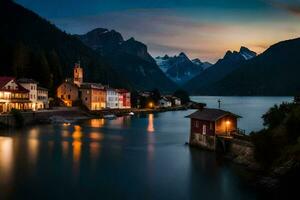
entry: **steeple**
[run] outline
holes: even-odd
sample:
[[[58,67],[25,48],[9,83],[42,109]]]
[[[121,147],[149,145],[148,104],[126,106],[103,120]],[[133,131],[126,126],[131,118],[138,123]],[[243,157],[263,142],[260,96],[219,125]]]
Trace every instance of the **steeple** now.
[[[78,63],[75,63],[74,72],[73,70],[74,74],[74,84],[77,84],[75,85],[80,86],[83,82],[83,70],[80,65],[80,61],[79,59]]]

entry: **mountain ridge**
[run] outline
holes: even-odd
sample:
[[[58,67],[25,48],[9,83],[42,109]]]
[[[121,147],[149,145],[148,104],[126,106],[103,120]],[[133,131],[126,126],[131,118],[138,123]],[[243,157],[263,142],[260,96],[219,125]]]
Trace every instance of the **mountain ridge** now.
[[[202,72],[203,72],[204,68],[207,69],[211,64],[207,62],[203,63],[199,59],[195,60],[190,60],[187,55],[183,52],[182,52],[177,55],[173,56],[166,55],[162,57],[159,56],[155,58],[156,62],[162,71],[173,81],[180,85],[181,85],[188,81],[194,77]]]
[[[218,60],[215,64],[211,66],[202,73],[196,76],[185,84],[184,85],[183,87],[192,94],[197,94],[200,89],[201,91],[201,88],[206,88],[208,85],[218,81],[225,77],[233,71],[237,69],[241,66],[243,62],[253,59],[256,55],[256,53],[252,51],[245,47],[241,47],[239,52],[235,51],[232,51],[228,50],[225,54],[223,58]],[[247,52],[247,55],[245,55],[245,52]],[[252,56],[250,59],[250,55]]]
[[[113,67],[116,70],[123,74],[131,80],[136,89],[143,89],[150,90],[156,88],[160,88],[164,92],[170,92],[174,91],[177,87],[177,85],[167,78],[165,74],[160,70],[152,56],[149,53],[146,45],[143,43],[136,40],[132,37],[128,40],[124,40],[121,34],[113,30],[100,28],[89,31],[85,34],[81,35],[74,35],[78,38],[88,46],[92,48],[105,58]]]

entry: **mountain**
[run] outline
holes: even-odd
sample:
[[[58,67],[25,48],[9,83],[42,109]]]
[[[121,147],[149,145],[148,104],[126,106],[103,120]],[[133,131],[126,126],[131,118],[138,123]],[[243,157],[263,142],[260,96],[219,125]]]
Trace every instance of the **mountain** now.
[[[247,60],[249,60],[257,56],[256,52],[252,51],[247,48],[243,46],[240,48],[240,54]]]
[[[156,57],[156,62],[162,71],[173,81],[180,85],[181,85],[188,81],[197,75],[201,73],[204,69],[205,68],[207,68],[211,65],[208,63],[203,63],[198,59],[196,59],[192,61],[187,57],[185,53],[181,52],[178,56],[176,55],[172,57],[166,55],[162,57]]]
[[[74,35],[76,36],[85,44],[93,49],[98,51],[100,54],[104,55],[112,53],[114,50],[120,46],[120,44],[124,42],[122,35],[114,30],[109,31],[108,29],[101,28],[97,28],[93,30],[84,35]]]
[[[204,70],[205,70],[212,66],[212,65],[214,65],[209,62],[203,62],[199,59],[198,58],[191,60],[193,63],[197,65],[202,67],[203,69]]]
[[[110,65],[119,73],[123,75],[128,79],[135,89],[142,90],[150,90],[155,88],[159,88],[163,92],[171,92],[176,89],[177,85],[167,78],[165,74],[160,70],[155,61],[152,57],[148,52],[146,45],[132,38],[124,40],[121,34],[113,30],[99,28],[91,31],[83,35],[74,35],[78,38],[85,44],[96,51],[107,60]]]
[[[52,96],[57,86],[67,77],[71,77],[74,64],[80,59],[85,72],[85,80],[107,83],[107,76],[111,77],[111,85],[118,87],[122,87],[131,88],[131,83],[127,78],[119,73],[106,62],[104,58],[98,55],[95,51],[88,47],[75,37],[59,30],[58,28],[46,20],[42,18],[33,12],[9,0],[1,0],[0,5],[0,18],[1,22],[0,41],[0,76],[11,76],[32,78],[38,81],[43,86],[51,89]]]
[[[245,47],[241,47],[239,52],[235,51],[227,51],[224,57],[216,62],[216,63],[208,68],[200,74],[196,76],[185,84],[184,85],[183,87],[188,91],[193,94],[202,94],[202,90],[203,92],[208,86],[209,85],[218,81],[222,79],[232,72],[237,69],[245,62],[252,59],[256,56],[256,53],[250,50]]]
[[[300,81],[299,77],[300,71],[300,59],[299,55],[300,45],[300,38],[284,41],[283,41],[273,45],[263,53],[256,57],[241,64],[239,68],[233,71],[225,77],[218,81],[205,87],[199,88],[198,87],[197,94],[222,95],[259,95],[280,96],[284,95],[289,96],[300,94]]]

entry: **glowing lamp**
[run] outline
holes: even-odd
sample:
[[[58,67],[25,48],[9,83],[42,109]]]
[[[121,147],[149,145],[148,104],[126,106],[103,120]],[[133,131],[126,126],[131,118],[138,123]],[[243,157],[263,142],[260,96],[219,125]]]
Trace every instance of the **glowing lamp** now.
[[[149,104],[150,109],[151,108],[153,107],[153,103],[151,101]]]

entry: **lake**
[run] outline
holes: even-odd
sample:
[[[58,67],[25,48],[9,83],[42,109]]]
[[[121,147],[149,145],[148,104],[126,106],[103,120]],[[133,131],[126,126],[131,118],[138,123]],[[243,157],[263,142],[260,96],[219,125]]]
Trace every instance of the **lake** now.
[[[214,153],[191,148],[183,144],[189,139],[189,119],[183,117],[194,111],[184,111],[168,112],[130,117],[120,117],[114,120],[95,119],[82,121],[66,126],[61,124],[32,126],[19,130],[0,130],[0,199],[136,199],[231,199],[254,199],[258,197],[257,192],[242,178],[245,172],[238,167],[216,157]],[[228,98],[222,98],[222,104],[225,108],[244,116],[244,128],[250,127],[245,121],[253,118],[253,110],[257,109],[256,117],[260,115],[262,111],[267,108],[260,105],[279,103],[282,99],[278,98],[271,100],[267,98],[265,103],[262,98],[245,98],[239,101],[234,97],[230,103]],[[216,97],[200,97],[201,101],[213,106]],[[245,108],[252,108],[248,116]],[[251,128],[258,128],[257,124]],[[239,106],[242,110],[237,109]],[[252,106],[256,104],[260,106]]]

